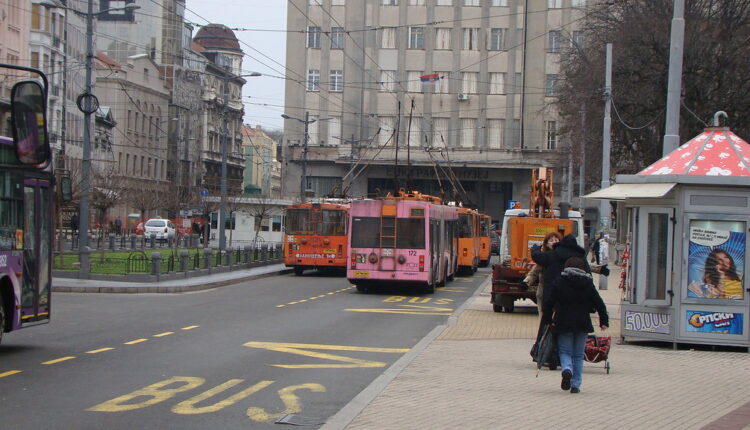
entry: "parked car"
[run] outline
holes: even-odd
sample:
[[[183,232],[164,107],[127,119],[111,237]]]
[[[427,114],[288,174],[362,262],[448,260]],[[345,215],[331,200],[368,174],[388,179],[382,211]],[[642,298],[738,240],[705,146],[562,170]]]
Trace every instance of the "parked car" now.
[[[157,240],[166,241],[169,239],[174,239],[176,230],[174,224],[170,221],[166,219],[156,218],[152,218],[147,221],[144,226],[145,230],[144,234],[147,239],[153,235],[155,235]]]
[[[498,233],[494,231],[491,231],[490,235],[491,249],[491,254],[499,255],[500,238]]]

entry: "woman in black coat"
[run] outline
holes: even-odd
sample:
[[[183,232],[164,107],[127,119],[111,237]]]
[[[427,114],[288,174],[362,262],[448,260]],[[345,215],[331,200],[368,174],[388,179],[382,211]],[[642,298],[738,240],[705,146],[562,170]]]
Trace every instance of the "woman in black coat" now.
[[[585,259],[580,257],[571,257],[566,261],[561,275],[553,284],[545,298],[543,308],[543,324],[551,324],[557,335],[560,363],[562,370],[562,378],[561,387],[564,391],[570,389],[571,393],[579,393],[581,386],[585,343],[588,333],[594,331],[590,316],[591,309],[596,309],[599,316],[600,329],[604,330],[609,327],[608,314],[605,305],[594,285],[590,271],[586,270],[587,265]]]
[[[577,241],[574,235],[568,234],[549,251],[542,251],[539,246],[532,247],[531,252],[532,260],[544,268],[543,273],[544,286],[543,297],[546,296],[550,288],[563,271],[565,262],[571,257],[579,257],[584,259],[585,266],[585,270],[590,272],[590,266],[585,262],[586,250],[578,245]]]

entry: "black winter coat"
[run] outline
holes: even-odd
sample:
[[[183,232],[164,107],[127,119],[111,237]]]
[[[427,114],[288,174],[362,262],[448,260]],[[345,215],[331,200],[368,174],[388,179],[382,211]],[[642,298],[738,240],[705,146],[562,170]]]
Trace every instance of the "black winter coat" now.
[[[600,325],[609,326],[608,314],[604,303],[593,283],[591,274],[577,268],[570,267],[565,269],[544,298],[543,315],[543,323],[554,323],[556,332],[584,332],[589,333],[594,331],[589,314],[593,308],[599,313]]]
[[[571,257],[579,257],[586,260],[586,250],[578,245],[575,236],[569,234],[556,244],[552,250],[542,252],[540,246],[534,246],[531,250],[531,256],[534,262],[541,265],[544,269],[543,274],[544,284],[543,297],[545,297],[553,284],[563,271],[566,260]],[[586,262],[587,267],[586,270],[590,273],[590,268]]]

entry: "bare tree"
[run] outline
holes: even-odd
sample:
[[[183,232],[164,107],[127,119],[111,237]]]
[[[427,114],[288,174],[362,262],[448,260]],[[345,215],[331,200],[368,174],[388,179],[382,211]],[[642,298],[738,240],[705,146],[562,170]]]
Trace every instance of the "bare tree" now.
[[[116,206],[126,193],[128,182],[126,178],[115,174],[115,170],[113,166],[103,168],[95,166],[92,170],[92,181],[91,206],[94,210],[97,222],[100,226],[100,233],[106,229],[106,216],[108,211],[112,208]]]
[[[558,106],[566,125],[560,133],[567,134],[575,154],[586,154],[587,190],[600,182],[604,73],[604,52],[606,43],[613,43],[612,175],[638,172],[661,157],[665,120],[670,28],[673,6],[672,0],[612,0],[608,2],[596,2],[587,9],[581,33],[571,34],[571,48],[561,56],[561,77],[558,88]],[[750,93],[750,36],[750,0],[686,0],[685,34],[680,135],[684,142],[700,133],[715,111],[724,110],[729,114],[728,124],[740,136],[750,136],[750,101],[742,95]]]
[[[271,199],[267,197],[259,197],[253,199],[253,203],[249,205],[247,212],[254,218],[254,235],[253,244],[254,248],[257,244],[262,225],[264,220],[268,220],[275,212],[275,207],[272,203]]]
[[[151,211],[160,207],[165,194],[162,188],[150,181],[131,180],[128,185],[128,190],[126,194],[126,199],[140,214],[140,219],[145,219],[146,214]]]

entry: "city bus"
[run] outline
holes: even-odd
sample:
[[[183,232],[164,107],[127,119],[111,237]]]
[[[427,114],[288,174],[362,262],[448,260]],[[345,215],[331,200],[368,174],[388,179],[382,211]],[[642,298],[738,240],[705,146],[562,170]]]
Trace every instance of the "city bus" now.
[[[285,208],[284,259],[286,267],[293,267],[295,275],[300,276],[307,269],[336,269],[342,272],[346,269],[347,253],[348,214],[349,208],[348,203],[326,201],[328,202],[312,202],[295,204]]]
[[[491,219],[490,215],[480,214],[480,244],[479,263],[479,267],[488,267],[490,262],[491,252],[490,233]]]
[[[0,137],[0,342],[4,333],[35,325],[49,322],[51,309],[51,269],[53,226],[53,178],[51,164],[51,153],[46,125],[46,106],[48,82],[46,76],[39,70],[20,66],[0,64],[7,82],[15,82],[11,90],[10,112],[2,112],[4,120],[9,113],[12,137]]]
[[[391,195],[382,198],[355,200],[351,202],[350,215],[350,232],[348,238],[350,260],[347,272],[347,279],[354,284],[359,292],[367,292],[369,288],[376,286],[416,286],[428,293],[434,293],[436,288],[453,279],[457,269],[457,207],[443,205],[439,198],[414,192],[406,193],[402,191],[395,196]]]
[[[458,263],[459,271],[466,274],[471,275],[476,272],[478,266],[480,261],[480,249],[481,245],[480,234],[480,216],[477,211],[469,208],[457,207],[458,217],[458,245],[459,249],[458,256]]]

